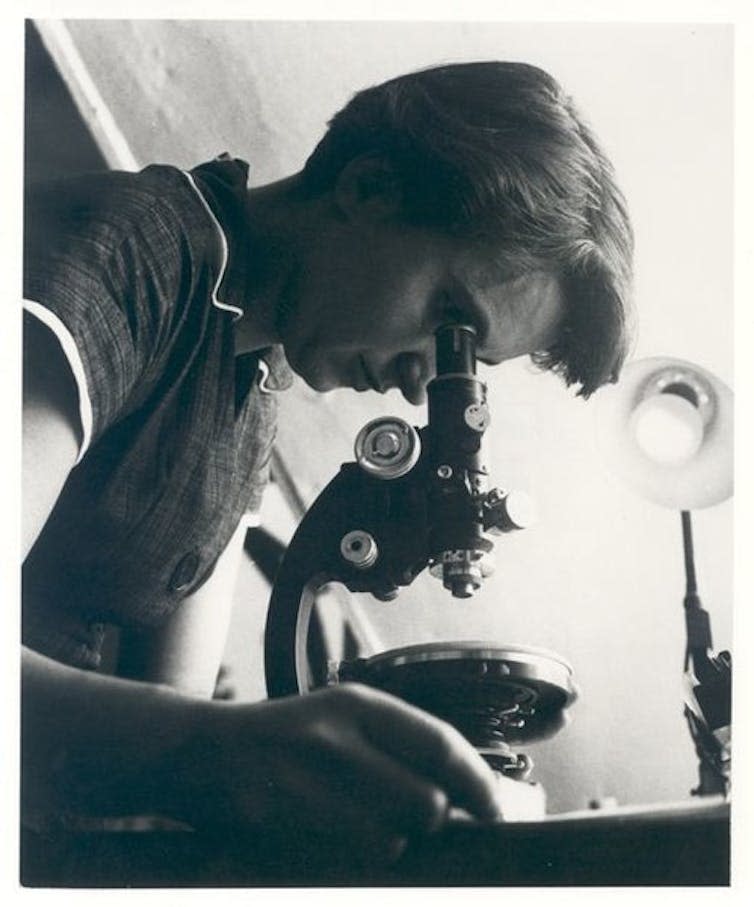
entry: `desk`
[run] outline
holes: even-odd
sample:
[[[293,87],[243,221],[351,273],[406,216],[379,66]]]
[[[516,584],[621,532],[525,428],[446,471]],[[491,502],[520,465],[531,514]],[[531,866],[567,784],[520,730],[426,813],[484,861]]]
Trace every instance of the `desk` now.
[[[413,842],[399,862],[389,867],[356,867],[345,848],[311,858],[296,839],[276,839],[274,832],[210,835],[188,832],[112,832],[46,835],[22,833],[22,884],[34,887],[211,887],[330,886],[518,886],[609,885],[613,886],[722,885],[729,884],[729,805],[714,799],[654,808],[630,809],[555,817],[543,822],[482,824],[460,821],[451,823],[439,833]]]

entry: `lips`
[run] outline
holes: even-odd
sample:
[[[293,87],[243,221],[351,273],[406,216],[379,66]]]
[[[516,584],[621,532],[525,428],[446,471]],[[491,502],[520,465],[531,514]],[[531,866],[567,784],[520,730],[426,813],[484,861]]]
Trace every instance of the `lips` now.
[[[373,390],[381,394],[385,392],[385,389],[375,376],[363,356],[359,357],[363,372],[369,386]]]

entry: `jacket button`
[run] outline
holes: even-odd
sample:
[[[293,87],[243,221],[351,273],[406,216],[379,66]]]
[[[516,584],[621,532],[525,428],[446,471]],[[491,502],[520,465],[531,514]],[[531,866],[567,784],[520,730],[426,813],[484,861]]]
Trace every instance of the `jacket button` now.
[[[200,561],[199,555],[195,550],[183,556],[176,566],[170,578],[169,587],[170,591],[178,593],[188,589],[196,575]]]

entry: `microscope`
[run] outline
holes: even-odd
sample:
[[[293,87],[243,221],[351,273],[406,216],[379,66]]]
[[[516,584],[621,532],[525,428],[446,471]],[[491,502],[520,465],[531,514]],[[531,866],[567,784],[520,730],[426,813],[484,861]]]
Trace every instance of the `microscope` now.
[[[380,601],[391,601],[426,568],[454,598],[469,598],[492,572],[493,537],[523,529],[531,520],[531,507],[525,495],[490,487],[484,440],[490,420],[485,384],[476,374],[476,332],[466,324],[448,324],[436,331],[436,375],[428,386],[428,424],[419,430],[398,418],[376,418],[365,425],[355,440],[355,462],[346,462],[304,516],[284,556],[273,587],[265,633],[265,674],[269,697],[308,693],[314,686],[305,644],[318,590],[335,581],[354,593],[369,593]],[[562,658],[543,650],[474,641],[455,641],[406,646],[342,661],[330,672],[328,683],[358,682],[384,690],[449,722],[469,740],[497,773],[527,783],[532,769],[531,757],[517,750],[520,746],[549,737],[564,724],[564,711],[576,697],[571,668]]]

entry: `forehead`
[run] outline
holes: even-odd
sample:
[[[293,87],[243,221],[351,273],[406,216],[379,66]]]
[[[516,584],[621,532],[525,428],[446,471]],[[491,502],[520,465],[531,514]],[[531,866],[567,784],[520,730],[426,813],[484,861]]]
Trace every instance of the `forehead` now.
[[[476,246],[456,249],[448,258],[448,273],[451,290],[459,300],[463,298],[483,317],[478,356],[493,364],[518,356],[544,350],[554,342],[565,311],[564,295],[558,278],[544,268],[534,269],[514,277],[510,277],[510,267],[492,247]]]

